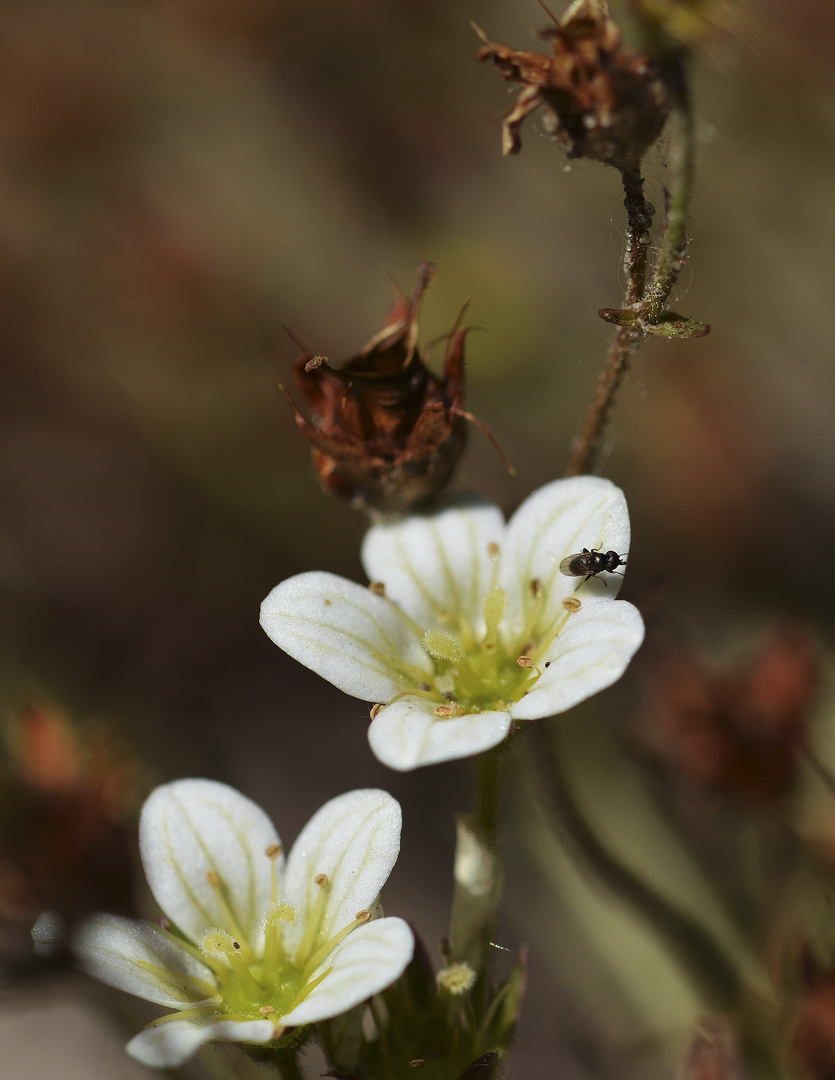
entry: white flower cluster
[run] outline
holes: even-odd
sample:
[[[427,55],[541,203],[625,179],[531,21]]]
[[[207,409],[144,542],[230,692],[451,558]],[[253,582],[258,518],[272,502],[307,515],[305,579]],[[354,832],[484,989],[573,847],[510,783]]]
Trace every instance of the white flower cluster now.
[[[274,588],[262,606],[261,623],[277,645],[349,694],[375,703],[368,740],[380,761],[399,771],[480,753],[500,744],[518,723],[558,714],[618,680],[641,642],[644,628],[636,608],[616,599],[621,577],[613,571],[629,548],[629,520],[623,494],[605,479],[580,477],[548,484],[527,499],[507,524],[496,506],[475,497],[460,497],[437,511],[371,527],[361,553],[371,584],[368,588],[324,572],[303,573]],[[377,897],[398,855],[401,819],[399,805],[383,790],[354,790],[325,804],[302,831],[286,861],[277,832],[263,811],[231,787],[193,778],[158,787],[145,803],[140,820],[140,848],[149,886],[165,918],[154,924],[99,914],[77,933],[73,947],[82,965],[105,982],[173,1010],[131,1040],[127,1051],[149,1066],[177,1066],[209,1040],[281,1045],[286,1031],[339,1015],[389,986],[408,966],[414,950],[413,933],[401,919],[382,917]],[[587,575],[566,576],[566,560],[585,550],[587,556],[609,549]],[[473,975],[467,964],[444,970],[449,994],[465,993]]]

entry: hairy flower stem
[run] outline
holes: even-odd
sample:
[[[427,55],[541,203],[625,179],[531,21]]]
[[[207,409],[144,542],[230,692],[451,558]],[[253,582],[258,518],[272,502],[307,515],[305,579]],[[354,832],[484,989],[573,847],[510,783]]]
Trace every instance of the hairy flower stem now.
[[[610,347],[593,398],[577,436],[572,444],[571,455],[564,475],[568,477],[593,473],[603,444],[606,427],[616,394],[628,371],[631,357],[644,338],[642,331],[629,327],[620,327]]]
[[[644,919],[655,934],[664,941],[708,1006],[720,1009],[732,1009],[739,1005],[742,989],[739,973],[712,938],[699,924],[660,895],[614,853],[589,822],[571,787],[563,767],[565,747],[556,747],[554,735],[537,726],[535,742],[528,740],[529,775],[540,777],[539,793],[546,801],[549,821],[577,864],[589,872]]]
[[[629,370],[631,357],[647,335],[640,324],[654,324],[660,319],[684,261],[687,223],[694,176],[694,131],[685,71],[679,64],[670,75],[673,131],[669,164],[673,176],[665,230],[658,260],[650,284],[646,286],[649,231],[653,212],[643,195],[643,180],[639,170],[623,171],[622,176],[627,213],[626,246],[624,260],[627,282],[623,309],[636,311],[637,325],[620,327],[610,348],[589,408],[574,441],[565,476],[594,473],[602,449],[606,428],[616,395]]]
[[[685,68],[678,64],[670,80],[673,105],[671,112],[672,131],[669,165],[672,176],[666,226],[655,271],[638,310],[642,319],[651,324],[659,320],[684,262],[686,247],[686,232],[695,172],[694,125]]]

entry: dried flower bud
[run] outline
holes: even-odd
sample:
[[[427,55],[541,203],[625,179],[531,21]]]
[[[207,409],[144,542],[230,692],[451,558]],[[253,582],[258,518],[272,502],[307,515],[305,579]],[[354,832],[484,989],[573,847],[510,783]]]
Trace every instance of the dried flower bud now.
[[[334,370],[324,359],[307,352],[298,358],[294,371],[297,384],[306,397],[314,414],[312,422],[305,419],[294,404],[297,424],[314,449],[314,466],[325,490],[375,515],[405,513],[437,496],[448,481],[465,445],[464,392],[464,345],[467,329],[455,325],[447,340],[443,377],[439,379],[426,368],[417,343],[417,315],[422,296],[436,269],[426,261],[418,267],[418,284],[411,301],[395,286],[395,300],[380,331],[359,354]]]
[[[623,48],[619,29],[610,17],[605,0],[576,0],[561,20],[540,35],[551,39],[553,56],[532,52],[519,52],[491,41],[476,27],[485,44],[478,53],[479,60],[491,59],[505,78],[522,84],[524,88],[503,126],[503,154],[517,154],[521,148],[520,129],[525,118],[542,104],[544,125],[570,158],[585,157],[615,166],[623,171],[635,169],[645,152],[660,134],[669,110],[666,87],[658,71],[647,56]]]

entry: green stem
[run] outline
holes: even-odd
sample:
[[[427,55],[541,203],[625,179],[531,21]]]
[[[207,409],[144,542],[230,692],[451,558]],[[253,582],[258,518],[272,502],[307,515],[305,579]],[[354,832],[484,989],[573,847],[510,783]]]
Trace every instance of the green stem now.
[[[547,780],[543,790],[550,807],[549,820],[568,843],[568,853],[642,917],[656,934],[664,939],[697,990],[710,1006],[723,1009],[731,1008],[739,1004],[741,989],[740,977],[736,969],[705,930],[687,914],[677,909],[655,891],[613,852],[589,823],[571,788],[562,765],[563,753],[555,750],[552,739],[542,730],[538,730],[536,764],[541,774],[546,772]]]
[[[484,831],[485,837],[494,851],[498,844],[499,804],[500,750],[497,748],[479,755],[478,764],[477,811],[479,821]]]

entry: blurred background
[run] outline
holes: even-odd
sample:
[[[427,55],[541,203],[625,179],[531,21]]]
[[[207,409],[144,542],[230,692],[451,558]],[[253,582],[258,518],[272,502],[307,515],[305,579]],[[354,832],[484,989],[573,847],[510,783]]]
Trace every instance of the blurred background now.
[[[334,364],[354,354],[383,324],[390,275],[409,293],[421,258],[439,264],[420,322],[424,345],[446,333],[467,299],[469,408],[490,428],[519,471],[513,479],[476,428],[453,486],[485,492],[510,512],[533,488],[561,474],[612,334],[596,310],[621,304],[622,197],[616,172],[563,157],[533,117],[519,158],[501,159],[500,121],[513,100],[498,73],[477,63],[472,18],[496,41],[535,50],[540,7],[497,0],[125,0],[121,3],[17,1],[0,8],[0,364],[0,693],[6,725],[0,824],[5,997],[0,1002],[1,1074],[18,1078],[151,1076],[124,1056],[106,995],[76,976],[35,971],[28,957],[28,923],[45,906],[74,918],[90,907],[129,910],[138,896],[133,812],[153,784],[182,775],[207,775],[233,784],[267,808],[288,842],[323,800],[355,786],[385,786],[404,806],[403,852],[384,897],[388,911],[410,918],[433,950],[447,925],[454,833],[451,815],[472,805],[472,771],[466,762],[392,775],[366,747],[367,710],[281,654],[258,628],[258,603],[286,575],[318,567],[363,580],[357,555],[364,519],[321,494],[279,383],[289,384],[296,349],[283,324]],[[700,659],[701,687],[737,685],[777,623],[803,638],[794,717],[824,758],[835,751],[827,676],[835,606],[832,300],[835,290],[833,169],[835,9],[828,0],[763,1],[741,9],[736,31],[706,41],[694,74],[699,168],[689,256],[673,305],[714,328],[703,341],[647,343],[619,400],[602,471],[626,490],[634,525],[624,596],[643,608],[649,642],[623,682],[558,723],[562,753],[601,829],[646,876],[670,883],[757,983],[778,931],[754,932],[777,902],[763,853],[790,816],[831,846],[830,797],[791,770],[752,802],[728,772],[692,777],[668,723],[670,647]],[[645,920],[583,876],[548,830],[520,768],[508,781],[508,889],[497,947],[531,946],[529,999],[509,1077],[670,1076],[705,1005]],[[665,139],[647,161],[649,197],[663,206]]]

